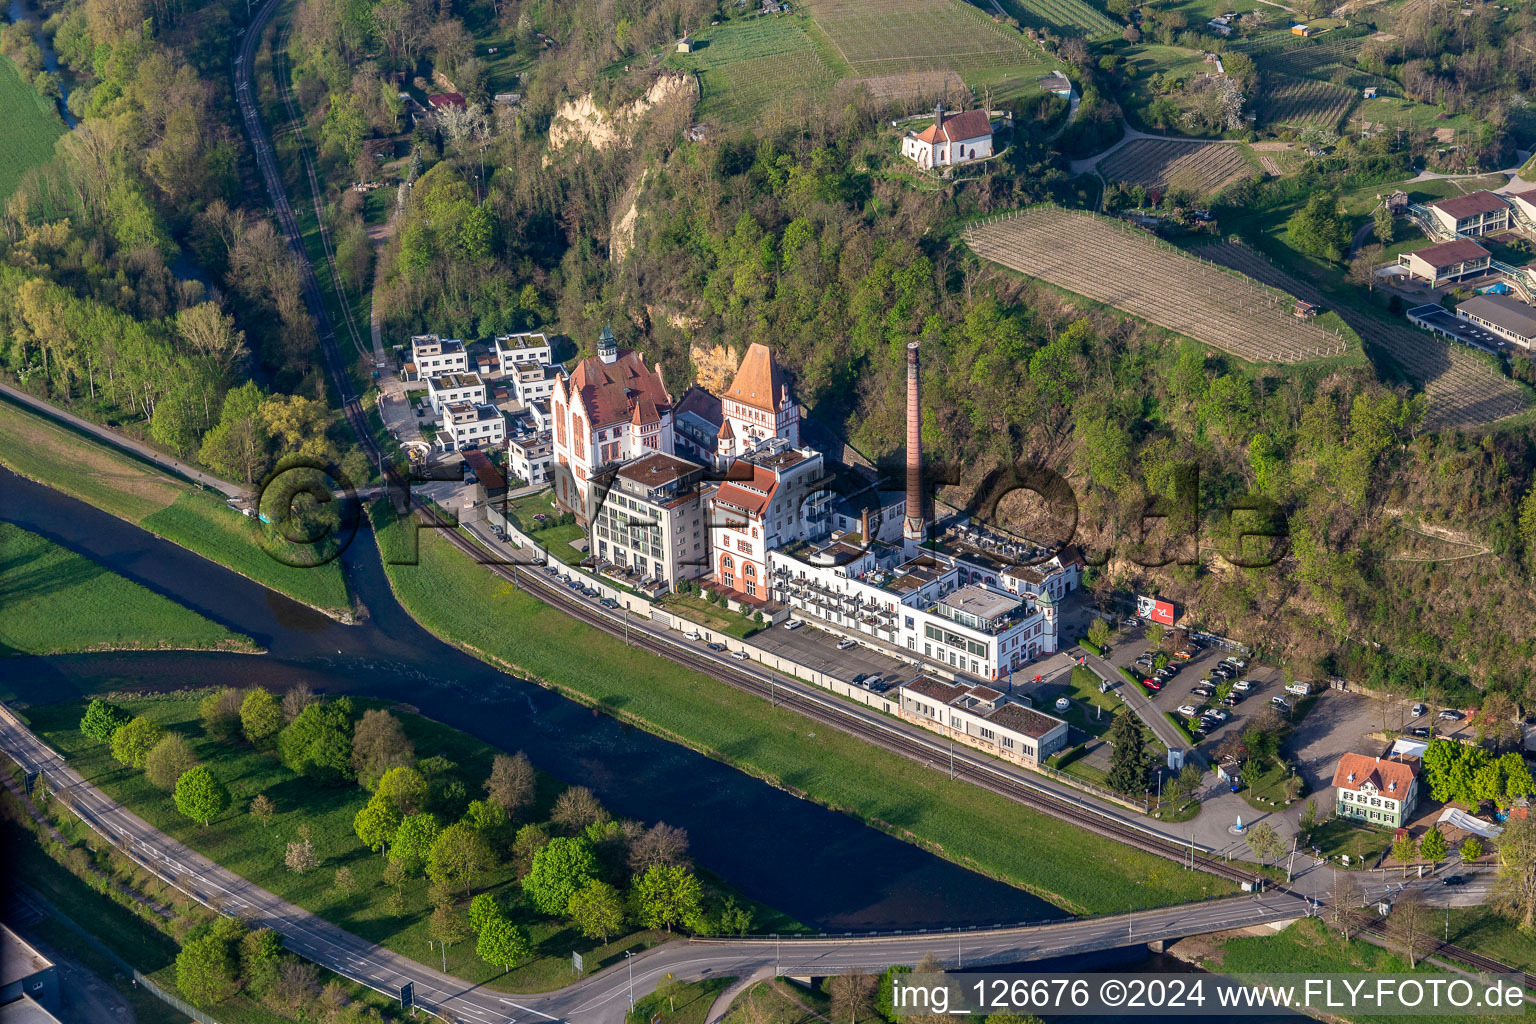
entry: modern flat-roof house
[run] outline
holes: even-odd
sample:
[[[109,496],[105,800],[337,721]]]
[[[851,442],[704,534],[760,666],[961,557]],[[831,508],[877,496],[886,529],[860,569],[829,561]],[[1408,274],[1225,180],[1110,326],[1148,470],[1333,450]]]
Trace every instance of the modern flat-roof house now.
[[[1469,239],[1456,239],[1399,255],[1399,265],[1405,269],[1411,277],[1424,281],[1434,287],[1487,273],[1491,264],[1491,252]]]
[[[29,998],[47,1010],[57,1010],[60,1006],[58,973],[54,964],[8,927],[0,923],[0,1005],[23,1003]]]
[[[533,363],[513,364],[510,374],[514,394],[518,402],[525,406],[538,402],[546,401],[552,396],[559,373],[558,369],[552,365]]]
[[[678,579],[700,577],[709,571],[709,537],[705,521],[707,484],[703,482],[706,467],[668,453],[652,452],[591,480],[589,549],[602,565],[603,561],[628,574],[644,589],[675,589]]]
[[[1333,784],[1337,791],[1336,814],[1387,828],[1399,828],[1408,821],[1417,797],[1418,762],[1411,760],[1395,760],[1354,753],[1345,753],[1341,758],[1334,775]]]
[[[1510,218],[1509,204],[1503,197],[1489,191],[1484,190],[1455,196],[1427,204],[1427,208],[1438,224],[1455,234],[1477,236],[1508,229]]]
[[[898,687],[898,704],[901,717],[972,747],[1028,767],[1033,767],[1066,745],[1068,729],[1066,722],[1035,710],[1019,699],[990,687],[948,683],[930,676],[921,676]]]
[[[515,438],[508,440],[509,466],[512,475],[531,485],[543,484],[549,481],[553,455],[553,443],[551,433],[545,431],[531,437]]]
[[[544,333],[525,333],[497,336],[494,340],[494,346],[500,370],[503,374],[511,372],[514,367],[529,364],[551,364],[552,354],[551,346]]]
[[[1506,196],[1518,212],[1524,215],[1529,220],[1536,221],[1536,190],[1528,190],[1523,192],[1510,194]]]
[[[1456,317],[1477,324],[1508,340],[1529,350],[1536,341],[1536,309],[1508,295],[1484,294],[1468,299],[1456,308]]]
[[[506,424],[501,412],[491,405],[466,401],[457,401],[444,404],[442,408],[442,421],[439,442],[446,450],[458,450],[468,446],[495,445],[503,443],[506,437]]]
[[[993,153],[993,138],[990,117],[986,110],[973,109],[946,116],[941,104],[935,111],[935,123],[919,133],[907,132],[902,140],[901,154],[925,169],[956,165],[990,157]]]
[[[412,362],[419,378],[426,379],[446,373],[462,373],[469,371],[468,357],[463,341],[456,339],[442,339],[436,335],[412,336]]]
[[[487,389],[481,377],[474,373],[456,373],[428,378],[428,398],[434,413],[441,414],[443,408],[446,404],[466,402],[481,404],[487,402]]]

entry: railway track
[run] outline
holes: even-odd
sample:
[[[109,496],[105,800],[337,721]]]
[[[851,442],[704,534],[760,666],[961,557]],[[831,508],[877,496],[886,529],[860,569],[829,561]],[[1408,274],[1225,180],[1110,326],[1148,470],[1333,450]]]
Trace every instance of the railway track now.
[[[630,644],[704,673],[720,681],[911,759],[938,766],[947,752],[953,759],[954,776],[1037,810],[1138,849],[1184,864],[1188,858],[1194,868],[1231,881],[1247,881],[1254,876],[1248,867],[1219,860],[1081,804],[1068,801],[956,752],[942,750],[939,744],[886,725],[868,722],[830,696],[825,698],[716,660],[641,628],[624,631],[622,624],[576,597],[530,566],[488,565],[488,569],[562,611],[613,636],[625,636]],[[306,303],[318,329],[322,354],[345,417],[361,445],[389,483],[408,495],[408,483],[385,458],[370,430],[344,360],[276,166],[270,140],[256,108],[250,68],[257,41],[281,0],[268,0],[253,17],[234,65],[236,94],[261,173],[300,271]],[[1439,951],[1478,969],[1517,974],[1504,964],[1444,943]],[[443,529],[442,534],[464,553],[477,558],[483,553],[468,536],[456,529]],[[420,503],[413,510],[438,526],[449,525],[434,508]],[[1536,989],[1536,976],[1524,975],[1527,987]]]

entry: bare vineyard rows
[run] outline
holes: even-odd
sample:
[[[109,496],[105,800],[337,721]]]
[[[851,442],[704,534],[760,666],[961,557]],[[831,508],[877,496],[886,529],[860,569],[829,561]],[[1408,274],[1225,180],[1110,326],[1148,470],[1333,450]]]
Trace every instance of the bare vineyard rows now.
[[[1051,66],[1046,56],[1012,28],[995,22],[981,10],[958,0],[885,0],[877,5],[861,0],[812,0],[811,13],[856,74],[874,76],[906,72],[940,70],[971,71],[979,68],[1013,66]]]
[[[1395,324],[1341,309],[1338,313],[1370,345],[1383,352],[1422,385],[1429,402],[1427,425],[1433,428],[1473,426],[1519,413],[1528,405],[1522,389],[1472,353],[1407,324]],[[1260,253],[1242,244],[1222,243],[1200,248],[1199,255],[1311,302],[1325,304],[1319,292],[1279,270]]]
[[[1099,170],[1107,181],[1121,180],[1149,187],[1166,187],[1170,184],[1195,188],[1203,195],[1211,195],[1252,172],[1238,145],[1155,139],[1138,139],[1132,141],[1099,164]]]
[[[1318,80],[1291,78],[1281,75],[1268,75],[1264,82],[1264,114],[1266,123],[1298,127],[1313,124],[1335,129],[1353,104],[1356,93],[1345,87]]]
[[[1295,319],[1293,298],[1213,263],[1198,259],[1122,222],[1092,214],[1041,205],[970,229],[965,239],[972,250],[984,258],[1106,304],[1249,361],[1263,363],[1295,363],[1345,353],[1347,345],[1340,335],[1313,322]]]

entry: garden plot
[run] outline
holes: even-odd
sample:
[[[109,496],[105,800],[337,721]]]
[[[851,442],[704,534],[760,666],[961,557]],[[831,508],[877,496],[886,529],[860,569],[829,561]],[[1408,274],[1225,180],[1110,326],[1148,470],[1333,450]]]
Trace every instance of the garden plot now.
[[[1294,297],[1238,273],[1190,255],[1120,221],[1088,213],[1039,205],[967,230],[966,241],[972,251],[999,264],[1085,296],[1250,361],[1262,363],[1297,363],[1347,352],[1345,338],[1313,321],[1298,320],[1294,315]]]

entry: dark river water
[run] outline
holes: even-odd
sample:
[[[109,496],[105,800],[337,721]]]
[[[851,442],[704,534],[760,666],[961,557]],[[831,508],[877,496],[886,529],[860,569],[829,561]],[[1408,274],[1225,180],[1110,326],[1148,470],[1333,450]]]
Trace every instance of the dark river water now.
[[[492,668],[438,641],[407,616],[392,597],[371,535],[361,532],[344,557],[350,587],[368,611],[362,625],[344,626],[102,511],[0,469],[0,518],[30,529],[254,639],[270,652],[261,656],[187,652],[74,655],[0,660],[0,696],[39,704],[113,688],[171,689],[189,686],[262,684],[276,689],[307,681],[315,690],[403,701],[504,751],[525,750],[537,766],[572,784],[587,785],[617,815],[686,828],[696,860],[752,898],[825,930],[904,929],[1037,921],[1066,915],[1023,891],[975,874],[842,815],[797,798],[742,773]],[[935,788],[949,784],[935,774]]]

